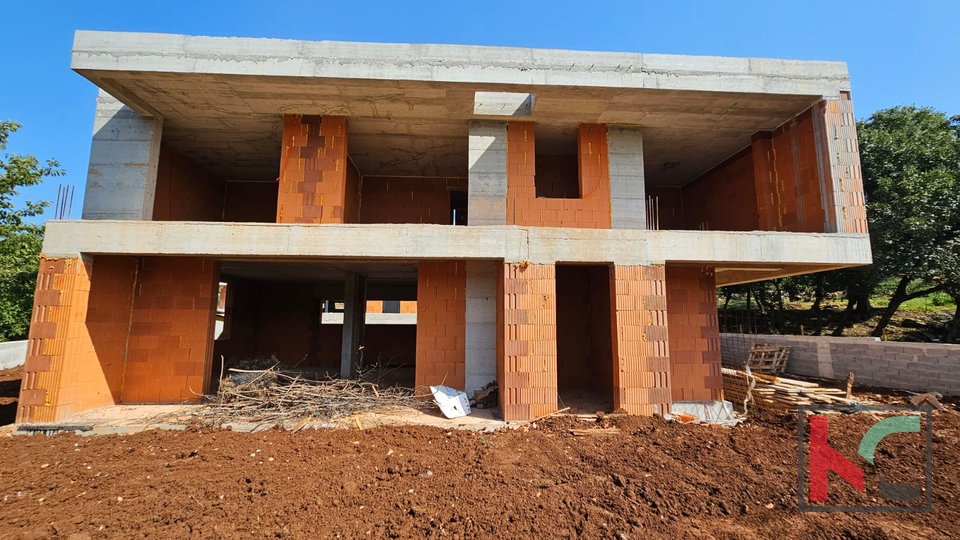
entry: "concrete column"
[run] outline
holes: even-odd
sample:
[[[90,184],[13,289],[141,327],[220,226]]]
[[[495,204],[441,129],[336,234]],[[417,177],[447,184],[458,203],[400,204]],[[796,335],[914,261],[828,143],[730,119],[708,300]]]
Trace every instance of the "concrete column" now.
[[[366,311],[366,285],[364,277],[356,273],[348,273],[345,278],[344,301],[344,314],[343,318],[340,374],[341,378],[350,378],[356,376],[359,370],[360,353],[359,348],[363,341],[364,328]]]
[[[646,229],[646,202],[643,155],[643,139],[640,129],[636,128],[609,126],[607,130],[607,139],[611,201],[611,228],[616,229]]]
[[[469,395],[496,379],[496,331],[497,263],[493,261],[466,261],[466,267],[465,364],[465,391]]]
[[[152,220],[153,211],[163,118],[145,118],[102,90],[97,97],[97,105],[82,215],[82,219]]]
[[[471,122],[469,128],[468,225],[506,225],[507,177],[507,125],[503,122]]]

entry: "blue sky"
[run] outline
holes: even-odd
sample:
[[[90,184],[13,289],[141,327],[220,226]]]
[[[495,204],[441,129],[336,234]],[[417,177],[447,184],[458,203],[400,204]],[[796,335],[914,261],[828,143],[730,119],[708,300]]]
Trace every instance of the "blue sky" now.
[[[764,2],[650,1],[607,2],[517,1],[364,2],[246,1],[217,2],[167,0],[162,2],[9,0],[3,4],[0,37],[0,119],[18,120],[24,127],[11,139],[8,151],[58,159],[68,173],[22,193],[27,199],[54,200],[60,182],[77,186],[72,215],[79,218],[92,129],[95,87],[69,69],[73,32],[78,29],[182,33],[200,35],[270,37],[299,39],[446,43],[731,56],[745,56],[846,61],[850,69],[854,102],[859,118],[880,108],[915,103],[960,115],[960,1],[832,1]]]

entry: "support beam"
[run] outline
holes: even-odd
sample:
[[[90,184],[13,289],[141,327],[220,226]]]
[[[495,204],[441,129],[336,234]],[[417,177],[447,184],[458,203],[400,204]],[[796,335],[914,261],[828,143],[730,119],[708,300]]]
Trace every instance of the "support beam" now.
[[[163,119],[145,117],[124,105],[112,96],[101,90],[98,96],[82,216],[86,220],[108,219],[115,220],[152,220],[153,212]]]
[[[359,373],[360,350],[363,340],[366,310],[366,284],[364,276],[354,273],[348,273],[345,278],[344,303],[340,372],[341,378],[352,378]]]

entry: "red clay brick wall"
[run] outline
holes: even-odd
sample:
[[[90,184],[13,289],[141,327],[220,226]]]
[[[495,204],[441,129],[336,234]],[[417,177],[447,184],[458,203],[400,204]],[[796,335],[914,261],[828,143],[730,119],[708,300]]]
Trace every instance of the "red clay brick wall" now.
[[[650,415],[668,413],[671,400],[671,387],[669,361],[667,309],[664,266],[628,266],[616,265],[614,273],[614,286],[611,290],[616,325],[613,330],[615,366],[614,373],[614,409],[625,409],[630,414]]]
[[[867,234],[868,229],[855,119],[852,104],[848,95],[842,95],[840,99],[821,100],[816,107],[816,113],[822,115],[823,121],[821,140],[821,165],[834,182],[827,182],[828,189],[827,196],[830,217],[835,220],[839,211],[840,225],[837,232]]]
[[[272,223],[276,222],[277,210],[278,184],[274,182],[226,182],[223,217],[223,222],[249,222]]]
[[[553,412],[557,409],[557,331],[555,269],[554,265],[523,265],[506,263],[503,267],[498,286],[497,370],[500,404],[505,421],[528,420]]]
[[[568,155],[541,155],[535,157],[535,174],[536,196],[547,198],[563,198],[578,199],[580,195],[580,188],[578,158],[576,154]]]
[[[98,258],[94,277],[94,264],[79,258],[54,259],[41,257],[26,359],[16,422],[47,422],[60,420],[82,411],[114,403],[119,397],[135,260],[129,257]]]
[[[702,268],[667,266],[666,271],[667,312],[669,335],[671,388],[673,401],[723,400],[722,386],[715,276],[712,268]]]
[[[433,261],[420,263],[418,270],[415,387],[421,389],[429,385],[444,385],[463,390],[465,384],[465,349],[466,277],[464,261]]]
[[[420,178],[364,176],[361,188],[359,223],[416,223],[451,224],[450,191],[466,191],[467,183],[465,179],[453,178]]]
[[[508,190],[507,199],[507,224],[526,226],[598,228],[611,228],[609,171],[606,140],[606,126],[602,124],[581,124],[578,133],[578,165],[580,184],[580,199],[537,198],[535,177],[536,171],[535,126],[532,122],[509,122],[507,129]]]
[[[158,166],[153,215],[154,221],[222,221],[225,183],[222,179],[206,170],[168,145],[161,145]]]
[[[747,148],[722,163],[683,188],[682,193],[685,228],[689,230],[750,231],[759,229],[756,189],[754,178],[754,164],[750,148]]]
[[[662,186],[648,186],[645,187],[648,199],[653,198],[654,212],[659,212],[658,227],[656,223],[652,223],[650,227],[662,230],[681,230],[685,228],[684,217],[683,194],[681,188]],[[648,222],[652,220],[652,216],[648,215]]]
[[[197,401],[200,394],[207,390],[211,371],[211,348],[216,298],[217,272],[215,262],[193,257],[143,257],[135,291],[121,401],[143,403]]]
[[[277,223],[344,223],[352,210],[347,208],[349,200],[348,193],[347,121],[345,117],[306,115],[284,115],[284,121],[277,210]]]

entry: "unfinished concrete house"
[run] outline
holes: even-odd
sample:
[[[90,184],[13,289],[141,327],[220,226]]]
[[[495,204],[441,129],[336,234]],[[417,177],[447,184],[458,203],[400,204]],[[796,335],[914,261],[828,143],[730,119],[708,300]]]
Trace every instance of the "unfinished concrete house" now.
[[[81,220],[47,223],[18,417],[19,422],[61,421],[81,411],[111,404],[193,402],[215,385],[221,364],[248,356],[274,356],[288,366],[310,366],[344,378],[378,366],[391,366],[396,383],[413,387],[441,384],[472,391],[496,380],[504,420],[534,419],[578,400],[592,399],[609,409],[649,415],[668,411],[672,401],[722,398],[716,292],[720,286],[871,263],[848,74],[844,63],[435,45],[320,42],[81,31],[76,34],[71,68],[100,88]]]

